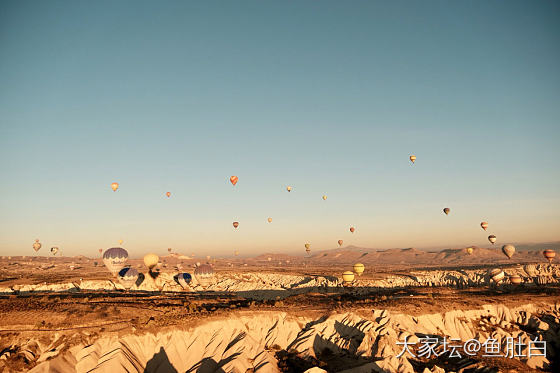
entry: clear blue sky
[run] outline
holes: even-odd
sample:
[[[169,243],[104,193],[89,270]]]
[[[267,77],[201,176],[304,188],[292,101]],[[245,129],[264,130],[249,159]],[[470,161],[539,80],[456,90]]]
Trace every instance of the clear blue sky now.
[[[187,253],[225,255],[237,250],[246,255],[262,252],[303,253],[305,241],[315,249],[333,248],[338,240],[365,247],[445,247],[470,244],[487,245],[486,235],[496,233],[499,243],[560,240],[560,174],[560,2],[550,1],[300,1],[296,2],[234,1],[1,1],[0,6],[0,175],[0,254],[29,256],[34,238],[41,238],[43,254],[55,244],[67,255],[97,255],[97,249],[115,246],[120,238],[133,257],[151,250],[162,254],[169,247]],[[234,189],[227,179],[234,174],[241,178]],[[478,226],[483,219],[491,224],[487,233]],[[109,187],[114,180],[122,185],[116,194]],[[418,156],[415,166],[407,160],[410,154]],[[443,207],[452,208],[449,217],[442,213]],[[353,235],[347,230],[352,224],[358,229]],[[231,224],[235,219],[241,223],[236,231]]]

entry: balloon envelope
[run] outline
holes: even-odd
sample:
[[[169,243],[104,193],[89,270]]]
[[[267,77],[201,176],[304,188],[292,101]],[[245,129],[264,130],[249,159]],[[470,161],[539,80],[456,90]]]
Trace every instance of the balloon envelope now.
[[[128,258],[128,253],[125,249],[118,247],[114,248],[107,249],[103,254],[103,261],[105,265],[112,274],[115,275],[122,269]]]
[[[144,263],[149,270],[151,270],[158,264],[159,260],[159,256],[155,254],[151,253],[150,253],[146,255],[145,255],[143,259]]]
[[[50,250],[53,255],[56,255],[59,250],[59,248],[57,247],[52,247]]]
[[[236,176],[231,176],[230,178],[230,182],[235,186],[238,181],[238,177]]]
[[[343,240],[338,240],[338,245],[341,246],[342,246],[343,242]]]
[[[515,252],[515,250],[516,250],[514,246],[509,244],[507,244],[502,247],[502,251],[510,260],[511,258]]]
[[[467,247],[469,248],[466,248],[466,250],[469,255],[472,255],[474,251],[475,250],[471,247]]]
[[[412,163],[414,163],[416,159],[416,156],[415,155],[411,155],[409,158]]]
[[[272,222],[272,218],[269,217],[267,220],[270,224]]]
[[[35,252],[39,251],[39,250],[42,246],[38,239],[36,239],[32,246]]]
[[[213,281],[215,273],[213,267],[207,264],[202,264],[196,268],[194,274],[197,280],[201,285],[206,286],[210,284]]]
[[[448,208],[444,208],[443,211],[447,216],[450,212],[450,209]]]
[[[123,285],[126,289],[130,289],[136,282],[138,278],[139,273],[135,268],[127,267],[122,269],[118,272],[118,276],[119,280]]]
[[[489,237],[488,235],[488,240],[493,244],[495,243],[497,239],[495,235],[490,235]]]
[[[356,274],[358,274],[358,276],[361,276],[364,271],[365,267],[364,264],[360,263],[356,263],[355,265],[354,263],[353,269]]]
[[[483,230],[484,229],[486,231],[488,227],[488,223],[486,222],[481,222],[480,224]]]
[[[322,197],[323,200],[326,200],[327,198],[326,194],[325,196],[324,194]]]
[[[550,249],[547,249],[543,251],[543,256],[550,262],[548,263],[552,263],[552,262],[556,255],[556,253],[554,250]]]
[[[352,233],[356,230],[355,229],[354,227],[350,227],[349,231],[350,229],[350,233],[351,231]]]
[[[115,191],[118,189],[119,185],[117,182],[113,182],[111,185],[112,190]]]
[[[522,280],[522,278],[518,275],[512,275],[508,277],[510,278],[509,279],[511,284],[517,285],[521,284]]]
[[[490,270],[489,274],[492,280],[497,283],[503,280],[505,274],[504,273],[501,269],[497,268]]]
[[[353,281],[354,279],[354,273],[351,271],[345,271],[342,275],[343,280],[345,283],[349,283]]]
[[[287,188],[286,188],[288,192],[291,192],[292,188],[291,186],[287,186]]]
[[[233,227],[236,228],[239,226],[239,222],[233,222]]]
[[[170,192],[166,192],[166,196],[169,198],[171,194]]]
[[[310,249],[310,245],[311,244],[307,243],[304,245],[306,249]]]

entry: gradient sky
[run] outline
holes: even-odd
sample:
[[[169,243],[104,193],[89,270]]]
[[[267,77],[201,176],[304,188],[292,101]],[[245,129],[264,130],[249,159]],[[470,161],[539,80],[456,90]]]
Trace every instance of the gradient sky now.
[[[199,1],[1,1],[0,12],[0,255],[31,255],[33,239],[41,238],[43,255],[55,244],[67,255],[97,255],[97,249],[116,246],[120,238],[133,257],[152,251],[163,254],[169,246],[180,252],[202,255],[230,255],[236,248],[243,256],[264,252],[304,253],[304,242],[310,242],[314,250],[334,248],[339,238],[349,244],[373,248],[487,245],[486,235],[496,233],[499,243],[560,240],[560,2],[550,1],[294,1]],[[240,177],[236,188],[227,181],[232,174]],[[483,219],[491,224],[487,233],[478,226]],[[114,180],[122,185],[116,194],[109,187]],[[418,157],[415,166],[407,160],[411,153]],[[449,217],[442,213],[443,207],[452,208]],[[237,231],[231,226],[234,219],[241,223]],[[358,229],[353,235],[347,230],[352,224]]]

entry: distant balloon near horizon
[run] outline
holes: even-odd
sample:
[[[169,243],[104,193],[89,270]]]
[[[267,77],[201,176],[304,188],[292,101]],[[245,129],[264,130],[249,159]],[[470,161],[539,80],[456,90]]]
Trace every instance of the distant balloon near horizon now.
[[[51,249],[50,250],[53,255],[56,255],[59,250],[59,248],[57,247],[51,247]]]
[[[495,243],[497,239],[495,235],[489,235],[488,237],[489,243],[490,241],[493,245]]]
[[[472,255],[474,251],[474,248],[472,247],[468,247],[467,246],[466,251],[469,255]]]
[[[101,255],[103,251],[103,250],[101,247],[99,250],[98,248],[98,251]]]
[[[238,181],[238,177],[236,176],[231,176],[230,179],[231,184],[234,186],[236,185]]]
[[[322,198],[323,200],[327,200],[327,196],[325,195],[323,195]]]
[[[118,241],[120,245],[122,245],[124,241],[122,239]]]
[[[38,252],[42,246],[40,242],[39,243],[39,239],[36,239],[32,246],[35,252]]]
[[[409,160],[410,158],[410,160],[414,165],[416,158],[416,156],[414,155],[410,155]]]
[[[288,192],[291,192],[292,188],[292,186],[287,186],[286,189]]]
[[[170,192],[166,192],[166,196],[169,198],[171,194]]]
[[[349,229],[351,233],[354,233],[355,232],[355,228],[354,227],[350,227]]]
[[[111,248],[106,250],[103,254],[103,261],[108,270],[115,276],[121,270],[128,259],[128,253],[125,249],[118,247],[114,247],[116,248]]]
[[[481,228],[486,231],[489,225],[487,222],[484,221],[480,223]]]
[[[510,260],[516,250],[514,246],[510,244],[505,244],[507,245],[502,246],[502,251]]]
[[[365,269],[365,268],[364,264],[360,263],[355,263],[353,267],[354,272],[359,276],[361,276],[363,273]]]
[[[268,223],[271,223],[272,222],[272,218],[270,217],[267,219]]]
[[[173,248],[168,248],[168,252],[171,253],[172,249]]]
[[[234,228],[238,228],[239,224],[239,222],[235,221],[234,223],[233,221],[233,226]]]
[[[543,256],[550,262],[548,263],[552,263],[553,259],[555,258],[556,254],[555,250],[551,249],[547,249],[543,251]]]
[[[446,215],[449,215],[450,211],[450,209],[448,208],[444,208],[443,211]]]
[[[115,182],[114,181],[111,185],[111,187],[113,191],[117,191],[117,190],[119,187],[119,183]]]
[[[351,271],[344,271],[342,275],[343,282],[348,284],[349,283],[353,282],[355,277],[354,273]]]
[[[342,246],[343,242],[343,240],[338,240],[338,245],[341,246]]]

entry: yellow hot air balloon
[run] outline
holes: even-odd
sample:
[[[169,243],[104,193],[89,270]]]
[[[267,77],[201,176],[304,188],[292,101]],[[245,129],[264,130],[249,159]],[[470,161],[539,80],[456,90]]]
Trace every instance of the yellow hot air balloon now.
[[[467,246],[466,251],[469,255],[472,255],[474,251],[474,248],[472,247],[468,247]]]
[[[267,220],[270,224],[272,222],[272,218],[269,217]]]
[[[36,239],[32,246],[35,252],[39,251],[39,250],[42,246],[40,242],[39,243],[39,239]]]
[[[119,240],[119,244],[122,245],[123,244],[123,240],[121,240],[123,239]]]
[[[489,224],[486,222],[484,221],[480,223],[481,228],[485,230],[486,231],[488,227]]]
[[[450,211],[450,209],[448,208],[444,208],[443,211],[446,215],[449,215]]]
[[[159,260],[159,256],[155,254],[151,253],[146,255],[145,255],[143,259],[144,263],[146,266],[150,271],[158,264]]]
[[[304,245],[306,249],[310,249],[310,245],[311,244],[307,243]]]
[[[326,200],[327,198],[326,194],[325,196],[324,194],[322,197],[323,200]]]
[[[409,158],[412,163],[414,163],[416,159],[416,156],[415,155],[411,155]]]
[[[287,186],[287,188],[286,188],[288,192],[291,192],[292,188],[291,186]]]
[[[364,271],[365,267],[362,263],[356,263],[353,267],[354,272],[359,276],[361,276]]]
[[[235,256],[238,256],[239,252],[236,250],[234,253]]]
[[[511,258],[515,252],[515,250],[516,250],[514,246],[510,244],[507,244],[502,247],[502,252],[509,258],[507,259],[511,259]]]
[[[552,262],[556,255],[556,253],[554,250],[550,249],[547,249],[543,251],[543,256],[550,262],[548,263],[552,263]]]
[[[343,242],[343,240],[338,240],[338,245],[341,246],[342,246]]]
[[[495,243],[497,239],[495,235],[490,235],[489,234],[488,239],[493,245]]]
[[[350,283],[354,281],[354,273],[351,271],[345,271],[342,275],[342,276],[344,283]]]
[[[119,188],[119,184],[117,182],[113,182],[111,185],[112,190],[115,191]]]

